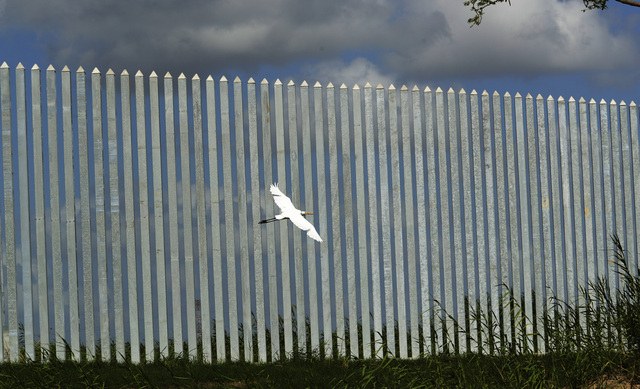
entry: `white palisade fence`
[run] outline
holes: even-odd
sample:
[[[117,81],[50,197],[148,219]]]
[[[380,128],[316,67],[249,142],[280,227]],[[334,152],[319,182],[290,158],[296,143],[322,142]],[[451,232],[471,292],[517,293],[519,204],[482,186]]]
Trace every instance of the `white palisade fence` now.
[[[634,269],[638,269],[638,229],[640,225],[640,151],[637,104],[465,91],[365,85],[316,85],[193,76],[121,73],[34,67],[30,69],[0,65],[1,158],[0,225],[0,360],[47,359],[146,361],[179,353],[208,362],[230,360],[267,361],[303,353],[381,358],[386,351],[403,359],[437,352],[493,351],[518,342],[538,353],[546,350],[543,324],[535,318],[524,333],[511,328],[516,319],[502,300],[508,291],[530,319],[539,317],[552,297],[579,304],[581,286],[605,276],[617,287],[620,283],[610,258],[609,234],[618,234]],[[258,226],[257,222],[277,212],[267,188],[275,181],[299,208],[309,210],[324,242],[320,245],[286,222]],[[479,310],[496,312],[500,344],[482,341]]]

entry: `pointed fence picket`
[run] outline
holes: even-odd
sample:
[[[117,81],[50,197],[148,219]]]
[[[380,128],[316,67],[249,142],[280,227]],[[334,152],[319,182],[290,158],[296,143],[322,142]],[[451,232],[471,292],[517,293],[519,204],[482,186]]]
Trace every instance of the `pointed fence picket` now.
[[[623,285],[614,265],[609,263],[610,235],[617,232],[636,275],[639,249],[635,238],[640,220],[640,148],[637,104],[523,95],[385,86],[341,86],[274,81],[234,80],[207,78],[165,75],[161,86],[156,74],[92,71],[88,86],[84,70],[25,68],[0,65],[0,94],[2,170],[0,270],[2,274],[0,360],[49,359],[141,361],[181,354],[208,362],[230,360],[265,362],[295,355],[382,357],[386,352],[405,358],[440,352],[507,352],[511,350],[548,351],[543,314],[554,296],[570,303],[584,303],[579,288],[603,275],[616,287]],[[276,181],[301,209],[309,210],[324,242],[317,243],[288,223],[256,224],[277,212],[267,187]]]
[[[31,77],[32,81],[31,90],[32,107],[31,112],[32,125],[30,130],[32,135],[33,142],[32,146],[33,150],[33,172],[34,210],[33,215],[35,227],[35,256],[32,252],[32,261],[35,258],[36,275],[46,273],[45,240],[45,212],[43,191],[44,185],[43,179],[44,175],[43,171],[42,134],[40,88],[40,70],[38,66],[34,65],[31,70]],[[34,332],[38,330],[41,335],[40,341],[48,345],[48,331],[44,330],[48,328],[48,310],[47,293],[43,293],[47,288],[46,277],[39,277],[36,299],[34,301],[34,312],[40,319],[38,328],[34,328]],[[34,356],[29,354],[30,350],[26,350],[27,355]]]
[[[151,132],[151,158],[153,171],[152,175],[153,185],[152,191],[153,195],[153,224],[149,218],[149,211],[150,201],[148,196],[145,204],[146,219],[145,232],[148,235],[153,227],[155,241],[154,246],[155,250],[149,252],[148,259],[145,264],[151,266],[151,252],[155,253],[156,278],[158,306],[157,311],[158,335],[160,352],[161,356],[167,356],[169,350],[167,300],[166,278],[167,273],[164,228],[163,189],[161,156],[163,152],[161,146],[160,122],[158,88],[158,78],[156,73],[152,72],[148,77],[149,93],[149,120]],[[136,113],[139,117],[145,114],[145,95],[140,95],[135,98],[140,101],[140,110]],[[143,145],[149,145],[146,122],[141,118],[141,123],[139,134],[146,134]],[[151,293],[152,281],[148,278],[147,293]],[[144,299],[148,306],[147,310],[151,312],[152,308],[151,301]],[[144,168],[147,173],[147,181],[149,176],[146,164],[139,168]],[[154,278],[149,267],[147,277]],[[142,77],[139,77],[141,87],[145,86]],[[147,244],[150,244],[151,235],[145,238]],[[153,329],[151,325],[147,333],[153,334]],[[148,155],[148,148],[144,155]],[[149,188],[146,193],[149,197]],[[150,324],[155,321],[150,320]],[[136,269],[131,270],[135,273]]]
[[[133,157],[135,153],[133,146],[132,135],[130,82],[129,73],[125,69],[121,74],[120,80],[121,100],[121,120],[122,126],[123,184],[125,200],[125,216],[125,251],[127,279],[127,285],[137,285],[137,278],[135,228],[134,197],[133,170]],[[140,339],[138,325],[139,313],[137,288],[128,288],[128,305],[130,340],[130,344],[139,344]],[[141,362],[139,346],[130,349],[132,363],[137,363]],[[157,93],[155,97],[157,103]],[[153,95],[149,96],[153,99]]]
[[[164,77],[164,94],[165,128],[167,172],[167,188],[170,260],[172,315],[171,325],[173,329],[173,352],[179,355],[184,353],[183,347],[182,302],[181,294],[182,284],[180,273],[180,258],[178,228],[178,217],[177,184],[176,149],[174,113],[173,77],[167,72]],[[145,323],[148,327],[149,334],[153,334],[153,318],[150,314],[149,323]],[[160,280],[157,285],[159,291],[166,283]],[[168,319],[165,323],[160,324],[163,328],[169,325]],[[151,293],[151,280],[147,286],[147,290]],[[152,358],[151,350],[147,350],[148,356]],[[146,301],[151,301],[152,297],[144,297]],[[145,347],[148,344],[145,336]],[[145,206],[146,213],[149,207]],[[142,222],[142,210],[141,212],[141,224]],[[145,203],[149,202],[147,197]],[[149,305],[149,312],[152,306]],[[145,334],[148,328],[145,327]],[[150,254],[148,254],[149,259],[150,263]],[[142,103],[144,101],[141,95]]]
[[[78,146],[79,181],[80,191],[80,229],[82,264],[83,271],[82,280],[84,297],[83,302],[85,358],[90,361],[95,358],[96,352],[94,309],[94,288],[92,243],[91,224],[95,225],[95,220],[91,222],[89,163],[89,138],[87,116],[87,102],[86,77],[84,69],[80,67],[76,72],[75,86],[77,107],[77,129],[78,145],[87,145],[83,147]],[[40,306],[40,344],[49,344],[48,329],[48,305],[46,295],[47,286],[44,220],[44,200],[42,182],[42,146],[40,108],[40,75],[37,69],[32,69],[32,112],[34,131],[34,166],[36,213],[36,248],[38,260],[38,277]],[[131,341],[137,339],[133,335]],[[42,221],[38,219],[41,213]],[[42,206],[41,212],[37,209]],[[132,298],[133,294],[128,297]]]
[[[2,303],[3,310],[0,314],[0,322],[4,324],[6,320],[8,324],[7,338],[5,336],[4,327],[0,343],[2,354],[14,359],[18,356],[17,299],[16,291],[17,285],[15,235],[14,225],[15,217],[14,211],[13,184],[14,171],[13,162],[12,133],[11,128],[12,124],[11,113],[12,106],[9,67],[5,62],[0,67],[0,98],[2,153],[3,181],[3,211],[4,221],[2,230],[4,238],[2,250],[3,257],[3,272],[6,272],[7,280],[7,285],[2,287],[2,293],[7,295],[8,299],[6,311]]]

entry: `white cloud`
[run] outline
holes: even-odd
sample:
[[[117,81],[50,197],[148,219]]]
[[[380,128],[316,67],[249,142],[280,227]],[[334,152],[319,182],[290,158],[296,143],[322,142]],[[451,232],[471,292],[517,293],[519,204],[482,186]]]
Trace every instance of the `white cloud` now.
[[[382,84],[387,86],[395,81],[392,75],[382,73],[378,67],[370,61],[364,58],[357,58],[349,62],[339,60],[322,62],[322,63],[311,65],[304,70],[305,75],[314,81],[319,81],[322,83],[332,82],[338,86],[343,83],[348,86],[352,86],[358,83],[361,87],[368,82],[373,85]]]

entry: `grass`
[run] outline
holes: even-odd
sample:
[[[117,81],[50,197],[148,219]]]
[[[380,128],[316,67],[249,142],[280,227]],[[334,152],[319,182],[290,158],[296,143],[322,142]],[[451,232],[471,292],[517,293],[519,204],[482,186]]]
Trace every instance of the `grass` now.
[[[415,387],[580,387],[604,385],[613,382],[640,384],[640,360],[634,356],[616,352],[576,352],[563,354],[490,356],[477,354],[432,356],[415,360],[402,360],[394,358],[385,358],[381,360],[355,360],[339,359],[325,360],[303,359],[264,364],[250,364],[242,362],[208,365],[181,359],[169,359],[149,364],[136,365],[130,364],[54,362],[46,364],[7,364],[0,366],[0,388],[62,387],[66,388],[193,387],[221,388],[226,387]]]
[[[0,364],[0,388],[33,387],[95,388],[166,387],[238,388],[249,387],[509,387],[618,387],[625,388],[640,384],[640,276],[631,271],[621,244],[616,236],[612,236],[615,268],[621,279],[620,289],[613,289],[604,278],[583,287],[580,305],[572,305],[556,299],[551,299],[537,321],[529,319],[520,305],[521,298],[508,289],[500,302],[499,312],[481,309],[479,304],[468,304],[468,313],[461,325],[454,324],[454,328],[480,344],[484,350],[491,350],[491,355],[475,353],[459,354],[451,343],[440,354],[433,354],[426,343],[426,353],[416,359],[402,360],[387,355],[378,360],[339,357],[333,349],[333,359],[319,358],[325,352],[296,352],[282,360],[262,364],[239,362],[205,364],[185,357],[184,352],[177,352],[166,358],[157,357],[153,363],[134,364],[130,363],[76,362],[52,360],[47,363],[28,362],[15,364]],[[510,320],[511,335],[506,337],[499,323]],[[53,349],[40,351],[47,361]],[[471,334],[470,321],[481,324]]]

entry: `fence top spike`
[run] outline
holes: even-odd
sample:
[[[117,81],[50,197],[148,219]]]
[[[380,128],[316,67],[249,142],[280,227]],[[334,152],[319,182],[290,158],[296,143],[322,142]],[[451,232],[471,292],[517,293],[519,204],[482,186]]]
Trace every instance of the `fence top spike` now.
[[[20,61],[16,67],[16,69],[24,69],[24,67]]]
[[[354,85],[352,89],[355,90],[359,90],[360,88],[360,87],[357,83],[355,84]]]
[[[263,78],[261,82],[262,85],[267,85],[269,83],[267,79],[265,78]]]
[[[597,103],[595,99],[593,98],[592,97],[589,101],[590,104],[595,104]]]
[[[379,82],[376,86],[376,89],[384,89],[384,86],[380,83]]]
[[[464,95],[466,95],[466,92],[464,88],[461,88],[459,92],[459,94]]]
[[[414,91],[419,91],[419,89],[417,85],[414,85],[412,89],[412,91],[416,92]]]
[[[603,97],[600,101],[601,106],[602,105],[605,105],[606,103],[606,102]]]
[[[54,67],[51,63],[47,68],[48,71],[52,71],[56,69]],[[97,69],[98,68],[94,69],[94,74],[96,69],[97,71]]]
[[[625,101],[623,100],[621,100],[620,105],[621,106],[626,106],[627,105]]]
[[[92,74],[100,74],[100,72],[98,68],[96,67],[95,66],[92,72]],[[51,64],[50,67],[52,67]]]
[[[429,86],[426,86],[424,90],[424,92],[431,92],[431,90]]]
[[[186,77],[184,73],[180,73],[180,76],[179,74],[178,79],[186,79]]]
[[[316,81],[315,85],[314,83],[314,88],[321,88],[322,85],[321,84],[319,81]]]
[[[448,88],[447,93],[451,94],[455,93],[455,89],[454,91],[453,87],[449,87],[449,90]]]
[[[220,78],[220,82],[226,82],[228,81],[226,77],[224,75]]]
[[[276,85],[282,85],[282,83],[280,79],[276,79],[275,83],[273,84]]]
[[[81,66],[80,65],[76,71],[78,73],[84,73],[85,71],[83,67]],[[35,65],[33,66],[37,68],[35,69],[40,69],[36,67],[38,66],[36,65]]]
[[[565,100],[563,96],[559,96],[557,99],[558,102],[561,103],[559,102],[564,102]]]
[[[193,75],[192,80],[196,81],[200,80],[200,78],[198,74],[197,73]]]
[[[515,97],[516,98],[522,98],[522,95],[518,92],[516,92]]]
[[[507,91],[506,93],[505,91],[504,97],[510,98],[511,96],[511,94]],[[516,97],[520,96],[518,95],[520,94],[516,94]],[[498,92],[494,92],[494,96],[496,93]]]
[[[234,79],[234,83],[238,83],[242,81],[241,80],[239,76],[236,76]]]
[[[149,76],[151,78],[156,78],[158,77],[155,71],[152,71]]]
[[[610,104],[612,105],[616,105],[616,101],[613,99],[612,98]]]
[[[483,96],[488,96],[489,94],[489,93],[486,89],[480,94]]]
[[[575,102],[575,100],[573,96],[570,96],[569,100],[567,101],[571,102]]]
[[[109,68],[106,73],[106,75],[111,75],[109,76],[115,75],[115,72],[110,68]]]
[[[477,94],[476,88],[475,90],[474,88],[471,92],[471,96],[472,95],[476,96]]]
[[[391,83],[388,89],[392,91],[395,91],[396,89],[394,85],[392,84]]]
[[[65,65],[62,70],[64,72],[70,72],[70,70],[68,66],[66,65]],[[21,64],[18,65],[21,66]]]
[[[207,81],[213,81],[213,77],[210,75],[209,75],[206,80]]]
[[[143,75],[142,71],[141,70],[137,70],[136,74],[134,75],[137,77],[142,77]]]
[[[121,72],[121,76],[128,76],[129,74],[127,70],[125,69]],[[156,72],[152,72],[152,75],[156,74],[154,73]]]
[[[408,91],[408,87],[407,86],[403,84],[400,89],[402,91]]]
[[[632,100],[630,104],[629,103],[630,107],[636,107],[636,105],[635,101]]]
[[[528,94],[524,97],[529,100],[534,98],[533,97],[530,93],[526,93]]]
[[[444,91],[440,88],[442,87],[437,87],[436,92],[437,93],[441,93]]]
[[[34,70],[39,70],[39,66],[36,64],[34,64],[31,69]]]
[[[344,90],[347,89],[347,85],[344,83],[343,82],[340,86],[340,89]]]
[[[287,86],[288,86],[290,87],[295,85],[296,84],[292,81],[294,80],[289,80],[288,84],[287,82]]]
[[[299,85],[302,87],[308,87],[308,84],[306,80],[303,80],[301,84]]]
[[[6,61],[4,62],[0,65],[0,68],[7,68],[9,67]]]
[[[499,96],[500,95],[498,91],[494,90],[495,91],[491,94],[495,97],[496,96]],[[507,93],[508,95],[508,92]]]
[[[547,102],[548,101],[550,102],[554,100],[553,96],[551,95],[550,94],[547,98]]]
[[[365,87],[366,88],[370,88],[373,86],[368,82],[366,82]]]
[[[586,99],[585,101],[584,97],[580,97],[579,102],[581,103],[585,103]]]
[[[330,82],[327,84],[327,88],[334,88],[334,86],[332,82]]]
[[[255,84],[255,81],[251,76],[247,81],[248,84]]]
[[[165,78],[170,78],[172,77],[171,73],[167,71],[165,74],[164,78],[167,79]]]
[[[536,100],[543,100],[543,97],[539,92],[536,97]]]

